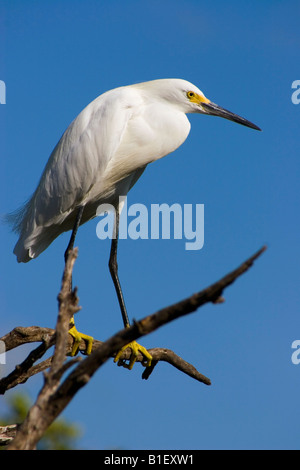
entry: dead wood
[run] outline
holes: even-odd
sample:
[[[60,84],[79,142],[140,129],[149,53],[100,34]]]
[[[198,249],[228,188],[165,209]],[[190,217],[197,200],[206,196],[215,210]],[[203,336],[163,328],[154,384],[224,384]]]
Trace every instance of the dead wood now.
[[[59,309],[56,330],[36,326],[30,327],[18,327],[0,339],[5,342],[6,352],[26,343],[37,342],[42,343],[31,352],[27,358],[6,377],[0,380],[0,393],[28,380],[31,376],[44,370],[44,384],[35,403],[30,410],[24,422],[17,430],[14,440],[8,439],[8,449],[34,449],[37,443],[53,420],[61,413],[81,387],[86,385],[97,369],[103,365],[109,358],[114,356],[121,348],[130,342],[137,339],[178,318],[196,311],[200,307],[208,303],[218,304],[224,302],[223,291],[252,266],[254,262],[267,248],[263,247],[256,253],[234,270],[212,285],[194,294],[179,302],[164,308],[153,314],[133,323],[133,325],[118,332],[105,342],[95,340],[91,355],[66,360],[66,356],[70,350],[72,343],[72,339],[68,333],[70,319],[79,309],[76,289],[70,290],[73,266],[77,256],[77,249],[72,250],[65,267],[61,290],[58,297]],[[210,386],[210,380],[196,370],[194,366],[184,360],[172,351],[165,348],[154,348],[149,350],[153,358],[152,367],[144,369],[142,377],[146,380],[160,361],[168,362],[182,372],[205,384]],[[53,356],[37,364],[34,363],[43,357],[46,351],[54,345],[54,351]],[[130,350],[126,349],[118,363],[125,366],[130,356]],[[82,340],[79,348],[84,354],[86,346]],[[143,363],[144,359],[141,354],[136,361]],[[63,375],[71,368],[73,368],[66,377],[62,381]]]

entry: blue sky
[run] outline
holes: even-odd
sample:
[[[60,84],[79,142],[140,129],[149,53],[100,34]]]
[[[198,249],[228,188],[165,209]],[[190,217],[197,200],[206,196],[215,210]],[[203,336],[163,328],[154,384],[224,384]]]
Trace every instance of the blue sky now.
[[[148,207],[154,203],[205,204],[205,242],[202,250],[185,251],[183,240],[121,240],[119,248],[119,270],[130,318],[140,318],[185,297],[217,280],[266,243],[269,249],[252,269],[225,292],[226,302],[221,305],[207,305],[196,313],[162,328],[141,341],[147,347],[163,346],[173,350],[213,380],[211,388],[197,383],[165,364],[160,365],[148,381],[142,381],[140,364],[131,372],[119,368],[109,361],[76,397],[64,413],[67,418],[81,424],[84,433],[80,446],[87,449],[284,449],[299,448],[299,405],[300,367],[291,363],[292,342],[300,339],[299,292],[299,138],[300,106],[292,103],[292,81],[299,79],[300,2],[290,0],[266,2],[181,0],[149,1],[28,1],[4,0],[0,6],[0,79],[6,83],[6,105],[0,105],[1,198],[0,210],[2,214],[18,208],[34,190],[51,151],[68,125],[87,104],[106,90],[122,85],[159,78],[184,78],[194,83],[214,102],[252,121],[264,130],[258,132],[218,118],[190,114],[192,129],[188,139],[175,153],[149,166],[129,195],[128,204],[141,203]],[[65,250],[69,235],[62,235],[37,259],[27,264],[18,265],[12,252],[16,237],[4,226],[0,226],[1,335],[18,325],[54,326]],[[77,240],[79,255],[74,274],[82,308],[77,318],[78,329],[103,340],[122,327],[122,320],[107,266],[110,243],[97,239],[95,219],[81,228]],[[40,376],[25,384],[24,389],[34,397],[43,383]],[[22,359],[23,350],[8,356],[8,368]]]

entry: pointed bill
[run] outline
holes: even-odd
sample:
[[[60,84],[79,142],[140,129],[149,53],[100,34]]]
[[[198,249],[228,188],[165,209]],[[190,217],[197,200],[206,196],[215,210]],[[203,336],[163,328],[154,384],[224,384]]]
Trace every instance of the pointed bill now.
[[[251,122],[242,117],[223,108],[212,102],[208,101],[209,102],[203,102],[202,101],[201,106],[207,114],[221,117],[240,124],[260,131],[261,129],[257,126]]]

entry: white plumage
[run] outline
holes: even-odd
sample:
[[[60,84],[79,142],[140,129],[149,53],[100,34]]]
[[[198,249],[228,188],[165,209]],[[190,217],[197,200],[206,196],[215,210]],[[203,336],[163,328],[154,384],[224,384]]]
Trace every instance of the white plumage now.
[[[52,152],[36,190],[27,204],[14,216],[13,227],[19,234],[19,239],[14,249],[18,262],[27,262],[45,250],[54,239],[62,233],[73,228],[79,206],[84,206],[80,225],[95,217],[97,208],[102,203],[118,204],[119,196],[125,196],[141,175],[148,164],[172,152],[184,142],[190,132],[190,124],[185,114],[193,112],[217,115],[257,129],[252,123],[211,103],[198,88],[185,80],[175,79],[163,79],[117,88],[102,94],[87,106],[69,126]]]

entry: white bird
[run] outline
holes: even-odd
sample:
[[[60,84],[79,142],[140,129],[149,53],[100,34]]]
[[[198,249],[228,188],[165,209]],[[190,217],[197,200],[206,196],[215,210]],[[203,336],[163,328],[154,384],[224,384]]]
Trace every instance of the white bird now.
[[[13,215],[13,228],[19,235],[19,239],[14,249],[18,262],[27,262],[41,254],[61,233],[72,230],[71,238],[65,254],[65,260],[73,246],[78,227],[96,216],[97,207],[105,202],[115,206],[115,237],[112,241],[109,266],[116,290],[125,327],[130,325],[118,277],[117,266],[117,250],[119,223],[119,216],[122,209],[119,203],[119,196],[125,196],[140,177],[148,164],[167,155],[179,147],[186,139],[191,128],[186,113],[198,113],[219,116],[258,130],[258,127],[245,119],[214,104],[195,86],[189,82],[181,79],[161,79],[113,89],[99,96],[80,113],[65,131],[49,158],[37,188],[28,203]],[[132,352],[129,368],[133,367],[138,349],[146,356],[148,366],[151,362],[151,357],[146,349],[134,342],[130,344]],[[81,337],[73,324],[73,333],[77,344]],[[72,353],[76,354],[76,346]],[[91,341],[88,348],[90,353]]]

